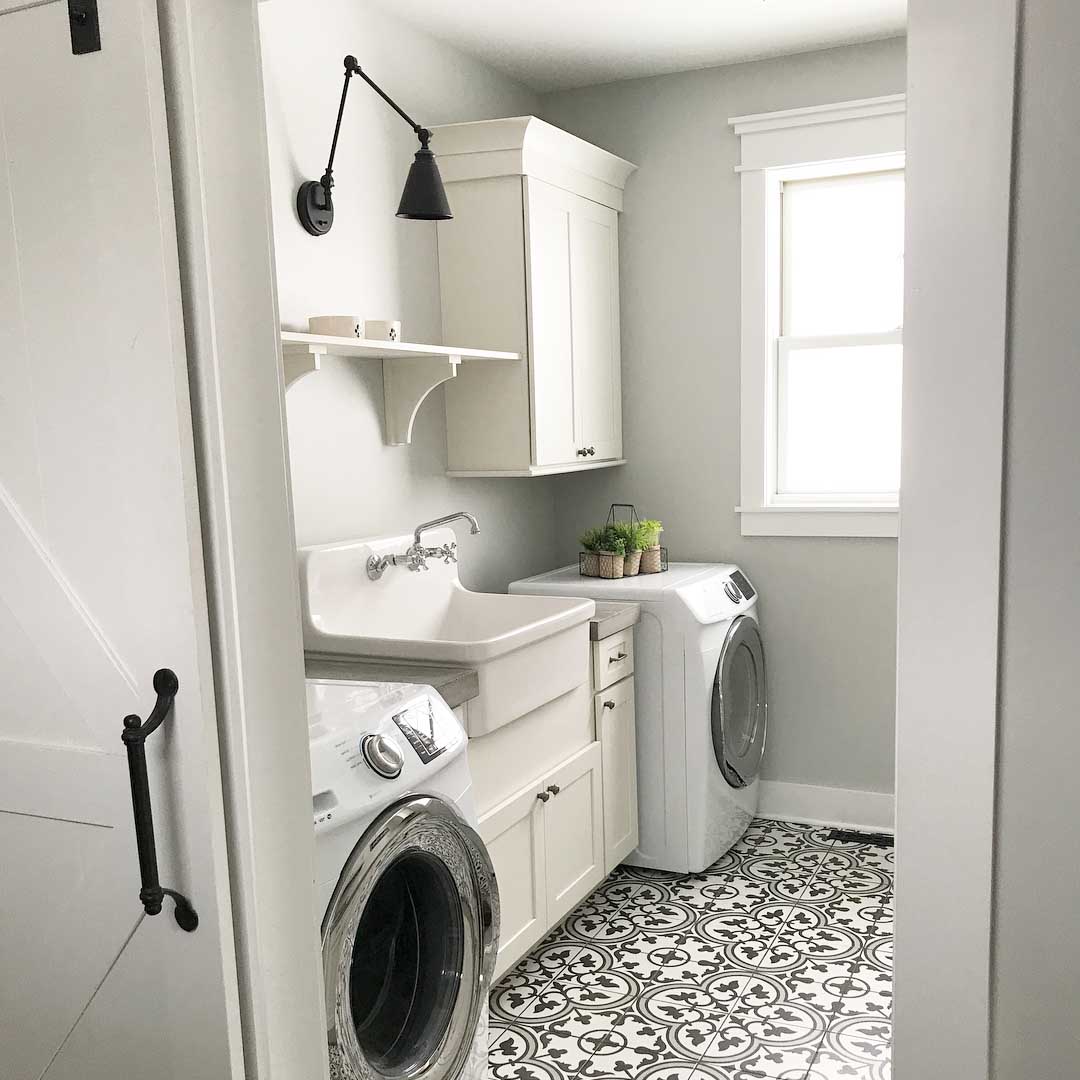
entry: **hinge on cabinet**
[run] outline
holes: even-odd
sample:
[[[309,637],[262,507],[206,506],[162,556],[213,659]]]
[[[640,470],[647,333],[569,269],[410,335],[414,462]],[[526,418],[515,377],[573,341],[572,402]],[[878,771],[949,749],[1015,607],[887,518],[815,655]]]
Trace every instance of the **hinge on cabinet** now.
[[[69,25],[70,29],[72,54],[79,55],[101,51],[100,31],[97,0],[68,0]]]

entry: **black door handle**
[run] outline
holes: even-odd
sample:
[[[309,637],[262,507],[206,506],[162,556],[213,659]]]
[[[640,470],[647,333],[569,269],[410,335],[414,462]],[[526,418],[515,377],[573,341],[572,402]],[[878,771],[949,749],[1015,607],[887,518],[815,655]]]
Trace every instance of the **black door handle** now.
[[[147,915],[153,916],[160,913],[165,895],[174,899],[174,919],[184,931],[193,932],[199,925],[198,915],[189,900],[179,892],[161,886],[159,882],[154,828],[145,754],[145,739],[156,730],[172,711],[175,697],[179,689],[177,676],[169,669],[163,667],[154,674],[153,685],[157,698],[154,708],[144,724],[136,714],[124,717],[122,739],[127,753],[141,881],[140,900]]]

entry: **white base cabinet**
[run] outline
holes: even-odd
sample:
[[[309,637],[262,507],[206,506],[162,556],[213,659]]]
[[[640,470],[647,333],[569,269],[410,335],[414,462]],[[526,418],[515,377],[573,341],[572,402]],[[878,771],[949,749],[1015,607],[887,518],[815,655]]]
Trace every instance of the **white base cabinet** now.
[[[603,761],[605,857],[605,873],[609,873],[635,850],[639,840],[638,816],[634,678],[626,678],[595,695],[594,712]]]
[[[543,805],[537,798],[537,789],[530,786],[480,818],[479,831],[493,864],[499,889],[500,909],[499,951],[494,976],[497,981],[546,933],[548,925],[546,918],[547,898]]]
[[[481,836],[489,852],[499,885],[501,914],[499,953],[494,976],[498,980],[512,967],[638,846],[637,760],[633,668],[633,629],[629,628],[592,645],[591,678],[557,700],[470,743],[469,754]]]
[[[494,978],[501,978],[544,934],[594,888],[605,877],[604,822],[602,775],[603,753],[598,740],[480,817],[479,831],[492,860],[500,890],[501,923],[499,952]]]
[[[605,877],[602,769],[603,758],[600,743],[594,742],[547,776],[542,782],[551,799],[544,804],[545,872],[548,923],[552,925],[561,919]]]

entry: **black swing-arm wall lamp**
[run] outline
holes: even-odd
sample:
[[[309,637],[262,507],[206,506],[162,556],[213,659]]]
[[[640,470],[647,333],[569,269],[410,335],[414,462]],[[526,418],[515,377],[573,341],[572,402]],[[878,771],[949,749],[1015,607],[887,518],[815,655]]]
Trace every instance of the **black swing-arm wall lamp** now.
[[[350,55],[344,58],[345,75],[328,162],[321,181],[304,181],[297,190],[296,205],[299,220],[308,233],[315,236],[325,235],[333,225],[334,213],[332,197],[334,159],[349,85],[353,75],[359,75],[412,129],[421,143],[410,168],[396,216],[416,220],[447,220],[453,217],[434,155],[429,148],[431,132],[418,124],[406,113],[362,70],[356,58]]]

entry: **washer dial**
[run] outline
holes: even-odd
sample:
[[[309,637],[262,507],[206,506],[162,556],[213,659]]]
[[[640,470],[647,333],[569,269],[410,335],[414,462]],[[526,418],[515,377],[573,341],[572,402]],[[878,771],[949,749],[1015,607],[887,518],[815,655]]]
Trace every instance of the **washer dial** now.
[[[393,779],[399,776],[403,768],[404,758],[402,751],[394,739],[386,735],[369,733],[362,738],[360,748],[366,763],[379,776],[386,779]]]

